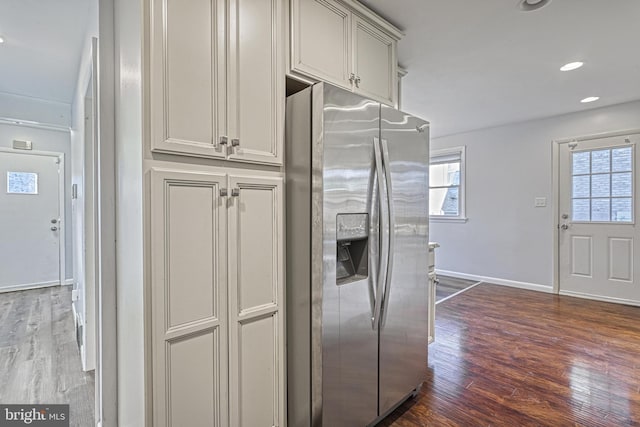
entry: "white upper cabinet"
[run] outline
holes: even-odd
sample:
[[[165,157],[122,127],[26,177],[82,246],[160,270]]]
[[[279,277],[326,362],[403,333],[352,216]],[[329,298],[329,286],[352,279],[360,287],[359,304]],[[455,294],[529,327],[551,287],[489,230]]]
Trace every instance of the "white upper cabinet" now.
[[[353,66],[356,90],[364,95],[382,102],[394,104],[397,100],[397,66],[396,41],[391,37],[367,21],[359,17],[354,17],[353,22]]]
[[[291,0],[291,38],[290,75],[329,82],[390,105],[395,105],[397,101],[397,43],[403,33],[355,0]]]
[[[285,41],[283,0],[230,0],[229,58],[228,75],[229,106],[228,110],[229,160],[282,165],[284,129],[285,82]]]
[[[224,27],[224,2],[220,0],[151,0],[151,44],[150,55],[151,145],[153,150],[158,151],[224,158],[227,152],[219,143],[219,137],[225,133],[224,113],[225,107],[225,63]]]
[[[343,87],[350,87],[351,62],[351,45],[350,41],[351,25],[351,14],[345,7],[333,0],[293,0],[292,5],[292,14],[293,18],[291,47],[292,51],[292,67],[300,72]]]
[[[280,165],[282,161],[284,106],[284,64],[285,34],[283,22],[284,0],[151,0],[151,20],[150,65],[151,149],[156,152],[164,152],[245,162]]]

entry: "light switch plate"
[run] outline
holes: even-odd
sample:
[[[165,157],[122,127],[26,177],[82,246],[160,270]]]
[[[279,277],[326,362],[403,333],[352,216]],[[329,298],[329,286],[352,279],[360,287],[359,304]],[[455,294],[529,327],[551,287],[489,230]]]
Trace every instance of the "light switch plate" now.
[[[535,207],[546,207],[547,203],[546,197],[536,197],[535,200]]]

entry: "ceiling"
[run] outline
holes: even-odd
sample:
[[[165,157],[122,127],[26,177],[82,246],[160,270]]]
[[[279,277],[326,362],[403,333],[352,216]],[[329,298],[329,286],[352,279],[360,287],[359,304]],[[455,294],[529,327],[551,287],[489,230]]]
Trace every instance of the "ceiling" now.
[[[520,12],[518,0],[361,0],[367,5],[405,31],[406,35],[399,44],[399,63],[409,71],[403,80],[402,109],[431,121],[433,136],[440,136],[499,125],[573,112],[640,99],[640,0],[554,0],[543,8],[532,12]],[[574,60],[586,63],[581,69],[570,72],[558,71],[561,66]],[[601,100],[583,105],[580,100],[589,96],[600,96]]]
[[[4,37],[6,43],[0,44],[0,92],[8,93],[70,104],[74,95],[82,51],[89,21],[89,15],[92,1],[87,0],[1,0],[0,11],[0,36]]]

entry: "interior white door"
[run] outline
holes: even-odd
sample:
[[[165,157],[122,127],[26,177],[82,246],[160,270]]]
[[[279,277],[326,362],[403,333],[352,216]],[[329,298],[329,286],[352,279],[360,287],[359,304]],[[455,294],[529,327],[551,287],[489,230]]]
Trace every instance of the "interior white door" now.
[[[55,285],[60,283],[60,237],[62,232],[60,221],[60,199],[59,160],[58,156],[0,151],[0,237],[0,292],[5,291]]]
[[[640,258],[638,254],[639,233],[636,223],[639,210],[637,194],[638,182],[638,158],[637,147],[640,135],[618,136],[561,144],[559,150],[559,243],[560,293],[623,303],[640,304],[640,281],[636,276],[640,271]]]

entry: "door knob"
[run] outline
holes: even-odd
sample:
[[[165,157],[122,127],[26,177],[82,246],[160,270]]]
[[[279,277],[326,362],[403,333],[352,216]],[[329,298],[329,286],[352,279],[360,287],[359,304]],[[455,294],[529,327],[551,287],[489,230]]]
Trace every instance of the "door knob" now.
[[[569,227],[569,225],[565,224],[563,224],[559,227],[563,230],[567,230]]]
[[[56,224],[58,220],[54,218],[55,219],[51,219],[51,223],[54,224]]]
[[[59,229],[55,226],[52,226],[50,229],[53,231],[57,231]]]

